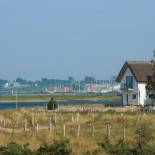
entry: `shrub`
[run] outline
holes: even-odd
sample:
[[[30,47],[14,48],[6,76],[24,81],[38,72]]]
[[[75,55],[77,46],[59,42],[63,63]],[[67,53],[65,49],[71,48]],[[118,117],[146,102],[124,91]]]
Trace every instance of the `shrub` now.
[[[107,153],[111,153],[111,150],[114,150],[114,147],[110,142],[108,138],[103,139],[101,142],[98,143]]]
[[[10,143],[5,147],[1,146],[0,149],[0,155],[71,155],[72,153],[72,149],[71,151],[69,140],[65,139],[62,139],[58,141],[54,141],[52,144],[44,143],[42,144],[39,149],[35,151],[28,148],[29,144],[28,146],[27,144],[23,146],[15,143]]]
[[[54,110],[58,108],[58,103],[54,100],[53,96],[48,103],[47,108],[49,110]]]
[[[0,147],[0,155],[35,155],[35,152],[34,152],[27,148],[29,147],[26,146],[24,147],[18,144],[14,143],[10,143],[5,147]]]
[[[58,141],[54,141],[54,143],[52,144],[43,143],[38,150],[39,154],[41,155],[45,154],[48,155],[52,155],[50,154],[55,155],[71,155],[72,151],[70,147],[69,140],[67,139],[61,139]]]

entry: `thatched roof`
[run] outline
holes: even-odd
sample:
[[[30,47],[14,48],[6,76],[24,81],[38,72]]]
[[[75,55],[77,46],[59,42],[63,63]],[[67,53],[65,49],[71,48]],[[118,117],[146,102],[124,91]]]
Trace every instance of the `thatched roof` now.
[[[129,68],[131,71],[137,82],[146,82],[148,81],[148,77],[152,76],[150,77],[152,77],[153,73],[153,62],[151,61],[127,61],[123,66],[118,76],[117,77],[116,81],[118,82],[122,82],[121,81],[127,68]]]

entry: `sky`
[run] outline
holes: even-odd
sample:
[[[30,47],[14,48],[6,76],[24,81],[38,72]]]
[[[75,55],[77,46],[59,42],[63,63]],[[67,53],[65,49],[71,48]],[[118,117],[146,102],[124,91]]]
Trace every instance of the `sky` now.
[[[0,79],[5,79],[12,80],[17,77],[21,77],[25,79],[34,80],[40,79],[43,77],[51,78],[66,79],[70,76],[72,76],[76,79],[82,79],[86,76],[93,76],[97,79],[107,79],[114,75],[117,75],[124,62],[127,60],[152,60],[152,52],[155,47],[155,0],[72,0],[0,0]]]

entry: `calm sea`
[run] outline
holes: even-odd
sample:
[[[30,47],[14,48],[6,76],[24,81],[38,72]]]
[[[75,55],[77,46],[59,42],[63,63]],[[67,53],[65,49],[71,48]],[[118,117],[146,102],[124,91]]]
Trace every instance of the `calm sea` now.
[[[58,101],[59,104],[68,105],[83,104],[98,104],[113,105],[121,105],[121,100],[97,100],[99,101],[91,100],[66,100],[62,101]],[[17,102],[17,106],[20,107],[28,107],[47,106],[47,102]],[[16,102],[0,102],[0,109],[11,109],[16,108]]]

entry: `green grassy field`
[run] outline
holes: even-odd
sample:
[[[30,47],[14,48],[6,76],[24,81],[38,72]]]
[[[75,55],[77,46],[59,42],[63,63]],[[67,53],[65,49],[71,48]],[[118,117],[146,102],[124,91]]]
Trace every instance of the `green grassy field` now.
[[[100,94],[79,94],[79,95],[77,94],[73,95],[69,94],[38,94],[22,95],[19,94],[17,97],[18,97],[18,101],[49,101],[52,96],[53,98],[54,96],[55,100],[114,100],[121,99],[121,97],[119,96],[108,95],[104,95],[104,96]],[[16,100],[16,96],[14,95],[0,95],[0,101],[14,101]]]
[[[15,129],[11,133],[4,132],[0,131],[0,145],[5,145],[12,141],[22,144],[28,143],[30,144],[30,148],[34,149],[38,148],[41,143],[45,141],[51,143],[54,139],[58,139],[64,136],[64,124],[65,126],[65,137],[69,139],[74,153],[78,155],[84,154],[88,150],[96,153],[96,155],[102,155],[106,154],[98,145],[97,143],[107,136],[107,126],[109,123],[110,129],[110,139],[112,143],[116,143],[119,139],[123,138],[123,130],[125,126],[126,132],[126,138],[131,146],[135,145],[136,136],[135,132],[141,124],[145,124],[151,128],[153,133],[155,133],[155,114],[153,113],[133,112],[129,110],[128,112],[120,113],[112,111],[104,112],[83,112],[79,113],[79,118],[77,119],[78,113],[66,112],[63,113],[59,111],[56,115],[56,125],[50,133],[49,129],[39,130],[37,133],[35,129],[38,123],[40,127],[49,127],[49,118],[52,118],[52,120],[55,120],[55,113],[50,112],[50,113],[45,112],[39,113],[33,111],[37,109],[25,108],[15,110],[0,110],[0,120],[5,120],[5,127]],[[30,131],[18,133],[15,133],[15,130],[19,128],[24,128],[24,120],[27,119],[27,127]],[[80,124],[80,129],[79,136],[77,136],[78,127]],[[32,127],[32,118],[34,122],[34,127]],[[154,140],[152,140],[151,143],[155,144]]]

